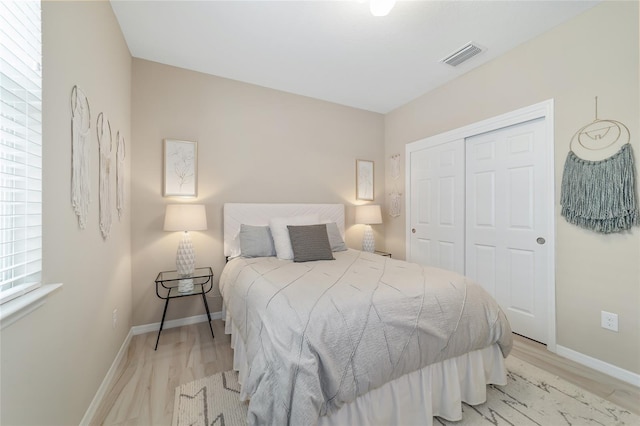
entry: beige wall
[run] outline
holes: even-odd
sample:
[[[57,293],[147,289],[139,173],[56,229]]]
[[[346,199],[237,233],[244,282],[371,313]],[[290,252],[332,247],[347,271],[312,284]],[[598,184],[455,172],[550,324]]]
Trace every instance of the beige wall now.
[[[562,170],[572,136],[580,127],[594,120],[594,97],[599,96],[599,117],[619,120],[629,127],[636,156],[640,155],[638,2],[605,2],[563,25],[545,34],[390,113],[385,118],[385,157],[398,153],[404,154],[407,143],[495,116],[551,98],[555,100],[556,257],[557,344],[633,372],[640,373],[640,228],[618,235],[601,235],[569,225],[560,215],[559,199]],[[400,256],[405,253],[405,217],[388,220],[385,227],[387,249]],[[620,332],[616,333],[600,328],[600,310],[618,313]],[[392,180],[386,176],[387,191],[391,191]]]
[[[216,283],[224,265],[222,238],[222,207],[224,202],[306,202],[355,204],[355,159],[375,160],[376,202],[383,203],[384,116],[373,113],[138,59],[133,59],[132,127],[133,149],[133,198],[132,235],[133,269],[133,324],[138,325],[160,322],[163,305],[154,293],[154,280],[159,270],[175,269],[175,253],[181,234],[162,231],[165,204],[184,202],[204,203],[207,207],[208,231],[192,233],[198,266],[214,266],[216,286],[210,296],[209,306],[214,313],[222,308]],[[198,198],[189,200],[162,197],[162,155],[164,138],[198,141]],[[173,319],[203,314],[202,302],[197,297],[171,301],[166,319]],[[352,247],[359,247],[362,226],[352,226],[347,231],[347,243]],[[352,209],[347,207],[347,226],[352,225]]]
[[[108,2],[42,2],[43,33],[43,188],[43,276],[46,283],[64,283],[63,287],[50,295],[44,305],[1,331],[1,407],[0,423],[4,425],[70,425],[79,423],[115,357],[131,326],[130,185],[126,184],[127,200],[124,217],[119,222],[114,205],[111,236],[103,242],[98,225],[98,155],[94,121],[97,113],[103,112],[110,117],[113,130],[120,130],[131,148],[130,122],[131,58]],[[89,97],[92,116],[90,168],[92,200],[86,230],[79,230],[70,202],[71,142],[70,127],[70,92],[76,83]],[[111,322],[113,308],[118,308],[118,325],[112,330]],[[130,175],[129,158],[127,164],[127,181]],[[112,188],[115,188],[115,175],[111,175]]]

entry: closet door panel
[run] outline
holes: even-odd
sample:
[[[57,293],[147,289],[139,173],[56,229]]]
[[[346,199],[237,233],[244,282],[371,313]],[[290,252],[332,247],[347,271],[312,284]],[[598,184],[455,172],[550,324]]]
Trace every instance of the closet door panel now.
[[[546,173],[546,163],[544,153],[544,120],[535,120],[475,136],[466,139],[466,206],[465,261],[467,265],[467,275],[485,288],[498,302],[505,312],[515,332],[545,343],[547,334],[547,246],[538,242],[537,238],[548,234],[545,211],[551,207],[546,205],[544,180],[538,178]]]
[[[409,160],[411,168],[410,177],[410,207],[408,223],[410,227],[410,249],[406,256],[409,261],[456,271],[464,274],[464,139],[412,152]]]

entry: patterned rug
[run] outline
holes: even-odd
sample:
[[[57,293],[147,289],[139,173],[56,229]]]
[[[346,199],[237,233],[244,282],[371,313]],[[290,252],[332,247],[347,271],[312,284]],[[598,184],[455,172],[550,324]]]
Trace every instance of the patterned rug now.
[[[640,417],[612,403],[602,399],[555,376],[514,357],[508,357],[506,361],[508,372],[508,384],[504,386],[489,385],[487,391],[487,403],[475,406],[463,405],[463,420],[458,422],[450,422],[437,417],[433,419],[433,425],[472,426],[521,426],[532,425],[545,426],[640,425]],[[173,426],[238,426],[246,424],[247,403],[239,402],[239,386],[236,372],[229,371],[191,382],[176,388],[173,421]]]

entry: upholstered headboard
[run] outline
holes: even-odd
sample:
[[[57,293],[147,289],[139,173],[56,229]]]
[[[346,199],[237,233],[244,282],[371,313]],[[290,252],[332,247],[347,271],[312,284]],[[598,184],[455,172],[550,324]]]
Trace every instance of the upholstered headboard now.
[[[335,222],[344,240],[345,232],[345,210],[343,204],[287,204],[283,203],[275,204],[253,203],[225,203],[223,216],[224,222],[224,256],[234,256],[239,254],[239,242],[237,238],[241,224],[260,226],[269,225],[269,220],[276,217],[288,217],[304,215],[314,213],[318,213],[322,222]]]

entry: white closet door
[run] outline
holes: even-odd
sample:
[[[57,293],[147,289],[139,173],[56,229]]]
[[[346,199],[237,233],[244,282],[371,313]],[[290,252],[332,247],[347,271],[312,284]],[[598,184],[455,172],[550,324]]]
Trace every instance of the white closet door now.
[[[410,251],[407,257],[409,261],[464,273],[464,138],[411,153],[410,157],[411,177],[411,199],[409,224],[411,229],[410,238]]]
[[[549,190],[546,181],[545,124],[542,118],[471,137],[466,139],[466,235],[465,248],[466,274],[479,283],[496,299],[506,313],[514,332],[544,343],[547,337],[547,246],[545,239],[548,234],[547,211],[550,207],[544,192]]]

